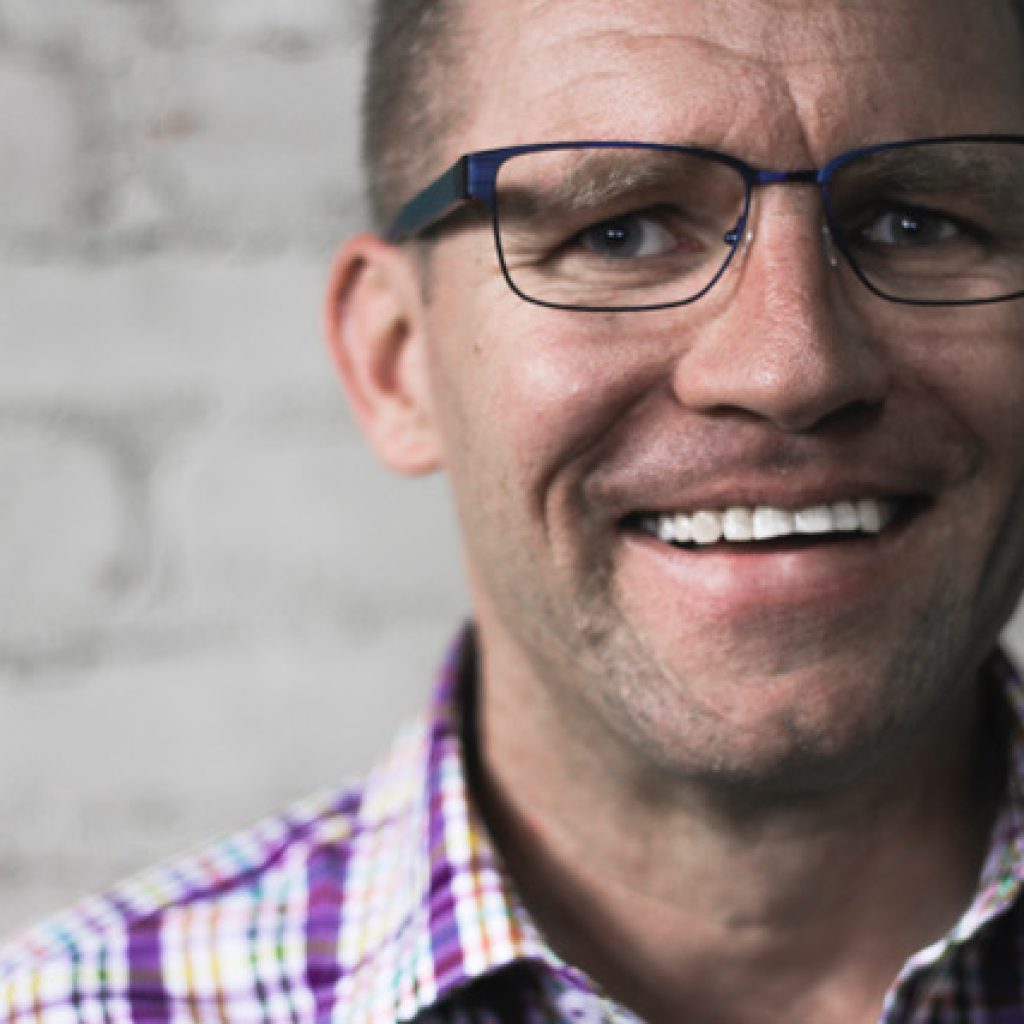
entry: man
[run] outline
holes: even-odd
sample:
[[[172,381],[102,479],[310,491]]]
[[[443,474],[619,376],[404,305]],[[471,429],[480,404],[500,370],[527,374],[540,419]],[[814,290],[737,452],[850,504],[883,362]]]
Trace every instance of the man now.
[[[430,718],[408,732],[361,789],[283,817],[84,906],[31,934],[0,960],[3,1021],[472,1021],[827,1022],[1024,1021],[1021,688],[994,645],[1024,581],[1024,12],[1015,0],[735,0],[457,0],[414,3],[380,0],[368,82],[368,153],[379,233],[350,240],[335,264],[326,317],[329,338],[356,415],[378,455],[398,472],[446,471],[460,519],[475,622],[445,667]]]

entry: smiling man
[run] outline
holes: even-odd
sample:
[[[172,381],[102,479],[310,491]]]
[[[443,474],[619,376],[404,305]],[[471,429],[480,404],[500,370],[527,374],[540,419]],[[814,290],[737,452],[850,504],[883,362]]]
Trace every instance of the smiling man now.
[[[367,95],[367,155],[379,232],[350,240],[333,268],[326,327],[353,408],[375,452],[399,473],[446,472],[461,524],[475,621],[453,650],[429,712],[357,790],[284,817],[78,909],[31,934],[0,961],[0,1020],[57,1024],[99,1021],[437,1022],[624,1021],[711,1024],[1023,1021],[1024,749],[1021,685],[994,645],[1024,585],[1024,12],[1015,0],[634,0],[379,0]]]

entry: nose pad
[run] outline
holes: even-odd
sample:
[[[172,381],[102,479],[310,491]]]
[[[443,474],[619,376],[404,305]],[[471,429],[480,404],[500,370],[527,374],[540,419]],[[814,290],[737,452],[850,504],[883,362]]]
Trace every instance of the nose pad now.
[[[739,255],[744,255],[750,248],[754,239],[754,233],[753,228],[748,226],[745,230],[743,236],[739,238],[739,229],[734,229],[727,233],[725,237],[726,244],[735,245]]]
[[[725,243],[734,248],[734,258],[744,259],[751,248],[755,237],[753,228],[749,225],[745,227],[738,225],[725,234],[724,239]],[[742,229],[743,235],[739,235]]]
[[[828,263],[832,268],[836,268],[839,264],[839,255],[829,226],[827,222],[824,222],[821,229],[824,252]]]

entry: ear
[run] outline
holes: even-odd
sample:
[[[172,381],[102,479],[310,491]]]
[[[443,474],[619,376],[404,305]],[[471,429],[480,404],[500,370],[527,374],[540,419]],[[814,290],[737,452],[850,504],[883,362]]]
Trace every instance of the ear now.
[[[332,269],[325,307],[325,332],[355,418],[374,451],[385,464],[401,474],[426,473],[440,466],[440,446],[432,403],[425,339],[425,316],[417,270],[409,253],[366,233],[352,239],[339,251]]]

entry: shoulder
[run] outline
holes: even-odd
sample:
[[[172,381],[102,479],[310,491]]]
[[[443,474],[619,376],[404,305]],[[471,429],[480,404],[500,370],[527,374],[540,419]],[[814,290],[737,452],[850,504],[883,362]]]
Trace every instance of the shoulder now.
[[[141,872],[102,895],[88,898],[28,931],[0,949],[0,980],[25,965],[44,963],[54,958],[82,953],[157,918],[222,903],[264,901],[273,896],[275,885],[296,874],[320,845],[347,845],[358,826],[358,812],[362,795],[362,787],[355,785],[335,792],[317,794],[246,829]]]
[[[337,929],[348,889],[358,884],[360,856],[388,845],[418,786],[415,762],[421,743],[416,728],[401,735],[390,757],[363,782],[309,798],[238,833],[140,873],[105,894],[87,899],[0,946],[0,1024],[80,1024],[144,1018],[152,1024],[184,1019],[309,1020],[310,981],[316,958],[308,955],[328,917]]]

